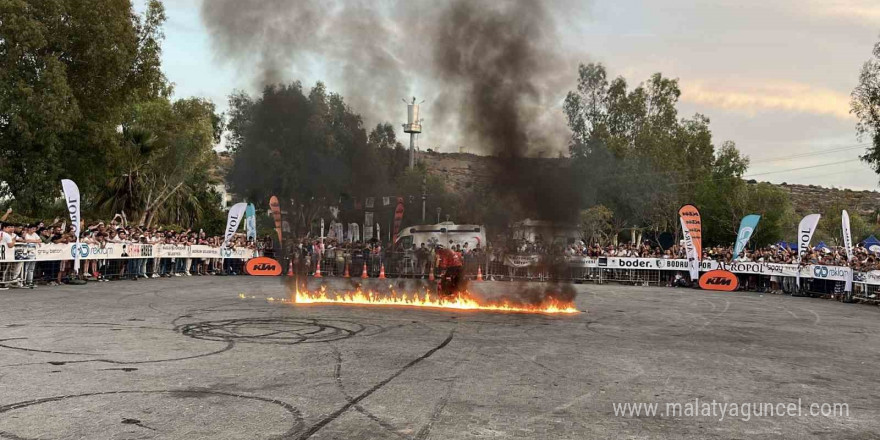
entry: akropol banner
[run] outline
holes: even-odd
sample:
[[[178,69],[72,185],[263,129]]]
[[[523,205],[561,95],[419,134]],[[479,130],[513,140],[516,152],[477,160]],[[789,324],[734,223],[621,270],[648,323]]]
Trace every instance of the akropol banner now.
[[[811,240],[821,216],[820,214],[812,214],[804,217],[799,224],[798,231],[798,259],[803,258],[807,250],[809,250]],[[799,288],[800,286],[800,276],[798,275],[796,283]]]
[[[63,179],[61,182],[65,200],[65,204],[69,212],[71,223],[76,239],[76,248],[79,248],[81,228],[80,193],[76,183],[68,179]],[[74,272],[79,270],[80,252],[74,252]]]

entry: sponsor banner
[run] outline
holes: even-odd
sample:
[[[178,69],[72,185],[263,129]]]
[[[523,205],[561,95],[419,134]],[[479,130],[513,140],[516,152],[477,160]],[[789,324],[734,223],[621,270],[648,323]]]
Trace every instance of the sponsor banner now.
[[[190,246],[108,243],[103,246],[84,243],[77,244],[69,244],[41,244],[17,245],[14,250],[0,254],[0,261],[5,262],[24,261],[28,260],[47,261],[73,260],[77,258],[91,260],[145,258],[215,258],[248,259],[253,258],[256,254],[255,250],[244,248],[228,249],[199,245]]]
[[[404,201],[403,197],[397,197],[397,205],[394,216],[393,225],[392,236],[397,237],[399,233],[404,214]]]
[[[230,208],[228,215],[224,236],[225,237],[223,242],[222,247],[226,247],[227,245],[233,237],[238,228],[241,223],[247,207],[247,203],[237,203]]]
[[[752,214],[744,217],[741,221],[735,245],[733,257],[734,260],[738,258],[744,250],[756,227],[760,219],[760,215]]]
[[[181,257],[186,258],[189,254],[189,246],[183,245],[165,244],[160,245],[156,245],[158,248],[157,252],[158,254],[157,256],[161,258],[172,258]]]
[[[256,241],[256,226],[255,207],[252,203],[248,203],[246,210],[246,222],[245,220],[246,227],[247,239],[252,241]]]
[[[803,256],[806,251],[810,249],[810,242],[820,218],[820,214],[812,214],[803,218],[799,224],[798,233],[798,255]]]
[[[281,265],[274,259],[266,257],[251,258],[246,264],[245,269],[249,275],[258,276],[276,276],[281,275],[282,271]]]
[[[847,255],[847,259],[850,260],[853,258],[852,243],[852,238],[850,226],[850,219],[847,211],[843,209],[842,214],[842,232],[845,250]]]
[[[821,216],[820,214],[811,214],[803,218],[799,224],[798,231],[798,255],[802,258],[806,251],[810,249],[810,242]],[[800,275],[797,278],[797,286],[800,287]]]
[[[373,238],[374,226],[373,228],[374,222],[374,212],[365,212],[364,231],[363,229],[364,240],[365,242],[369,241]]]
[[[811,278],[839,281],[849,281],[852,268],[836,266],[813,265],[806,267],[810,270],[809,274],[802,274],[803,277],[813,277]]]
[[[277,197],[273,195],[270,199],[270,209],[272,213],[274,219],[275,227],[277,233],[279,246],[280,248],[282,241],[282,220],[279,202]]]
[[[794,264],[767,263],[755,262],[743,262],[723,263],[711,260],[707,260],[700,263],[700,270],[704,272],[715,270],[722,270],[740,274],[749,274],[775,276],[812,278],[839,281],[847,281],[848,274],[852,272],[851,268],[836,266],[812,265],[801,267]],[[567,260],[569,267],[616,269],[654,270],[673,271],[689,271],[689,260],[679,259],[633,258],[605,257],[601,258],[569,257]],[[869,284],[880,285],[880,271],[874,271],[867,273],[853,273],[855,280]]]
[[[680,220],[682,225],[686,251],[688,260],[690,265],[689,270],[692,280],[695,281],[699,278],[699,263],[702,258],[702,240],[701,242],[702,230],[701,217],[699,212],[695,206],[691,205],[685,205],[680,208],[679,212]]]
[[[537,265],[541,258],[541,255],[506,255],[504,259],[504,265],[507,266],[520,268],[523,267],[533,266]]]
[[[81,226],[80,193],[78,187],[72,180],[64,179],[61,182],[65,200],[65,204],[69,212],[71,223],[76,240],[76,244],[79,245],[80,241]],[[74,272],[78,271],[80,266],[79,256],[75,256],[74,261]]]
[[[13,252],[14,256],[14,260],[19,261],[27,261],[36,260],[36,243],[23,244],[19,244],[15,244]],[[4,248],[7,246],[3,246]]]
[[[880,270],[874,270],[876,271],[864,272],[854,272],[854,280],[859,282],[863,282],[867,284],[874,285],[880,285]]]
[[[703,274],[699,281],[699,286],[704,290],[727,291],[735,291],[738,287],[738,278],[734,273],[724,270],[713,270]]]

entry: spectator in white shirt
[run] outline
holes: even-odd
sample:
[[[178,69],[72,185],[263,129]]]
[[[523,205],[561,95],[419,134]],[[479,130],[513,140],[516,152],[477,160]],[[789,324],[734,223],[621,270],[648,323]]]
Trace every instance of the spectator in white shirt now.
[[[37,230],[36,225],[32,224],[26,227],[25,230],[22,241],[29,246],[39,246],[43,243],[36,231]],[[23,280],[25,286],[32,289],[34,286],[33,278],[36,265],[35,254],[33,259],[27,260],[24,264]]]
[[[14,260],[14,248],[17,238],[13,231],[15,226],[6,222],[0,232],[0,260]],[[17,283],[20,287],[20,278],[17,277],[22,265],[18,262],[8,262],[4,271],[2,279],[0,279],[0,289],[7,290],[9,284]]]

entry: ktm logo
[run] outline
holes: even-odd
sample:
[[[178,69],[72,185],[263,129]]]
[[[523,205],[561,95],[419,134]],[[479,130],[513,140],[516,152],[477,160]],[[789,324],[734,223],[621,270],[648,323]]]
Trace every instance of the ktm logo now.
[[[266,257],[259,257],[248,260],[246,267],[247,273],[254,276],[276,276],[281,275],[282,271],[281,266],[276,260]]]
[[[698,282],[701,288],[706,290],[729,291],[735,291],[738,287],[738,279],[736,275],[726,270],[714,270],[704,273]]]
[[[732,282],[732,280],[727,278],[721,277],[714,277],[706,280],[706,284],[719,285],[730,285]]]

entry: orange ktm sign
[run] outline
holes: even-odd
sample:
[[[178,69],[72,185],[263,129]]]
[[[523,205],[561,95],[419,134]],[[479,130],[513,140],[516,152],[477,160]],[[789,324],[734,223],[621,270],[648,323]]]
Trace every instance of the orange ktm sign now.
[[[727,291],[735,291],[738,287],[738,279],[736,275],[726,270],[713,270],[703,274],[700,278],[699,285],[702,289],[708,290]]]
[[[701,216],[697,208],[692,205],[685,205],[680,208],[679,213],[680,216],[684,222],[692,239],[696,252],[696,256],[697,260],[700,260],[702,256],[702,244],[701,240],[702,232]]]
[[[256,257],[258,258],[253,258],[247,261],[246,266],[246,270],[249,275],[258,276],[276,276],[281,275],[282,271],[281,265],[274,259],[266,257]]]

